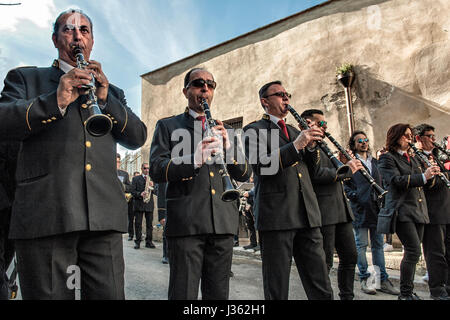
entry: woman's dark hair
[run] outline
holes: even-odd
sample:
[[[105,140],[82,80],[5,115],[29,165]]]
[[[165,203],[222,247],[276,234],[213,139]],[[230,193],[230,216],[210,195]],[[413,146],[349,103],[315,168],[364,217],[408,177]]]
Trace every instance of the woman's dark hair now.
[[[404,135],[406,130],[410,129],[412,133],[412,127],[408,124],[400,123],[390,127],[387,133],[386,144],[386,149],[391,152],[395,152],[400,146],[397,141]]]
[[[348,145],[350,149],[354,154],[356,150],[355,140],[355,137],[360,134],[364,135],[367,139],[367,134],[363,131],[355,131],[350,137],[348,143]],[[370,147],[369,145],[368,152],[370,151]]]

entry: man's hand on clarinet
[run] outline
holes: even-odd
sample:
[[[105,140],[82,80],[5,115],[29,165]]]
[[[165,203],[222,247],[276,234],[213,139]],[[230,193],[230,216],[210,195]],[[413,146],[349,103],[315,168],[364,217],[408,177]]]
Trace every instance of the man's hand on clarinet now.
[[[99,101],[106,102],[107,97],[109,88],[109,83],[108,79],[104,73],[103,73],[101,64],[95,60],[91,60],[90,59],[88,67],[87,65],[87,70],[93,74],[96,80],[96,95]]]
[[[223,137],[223,146],[225,146],[225,149],[228,150],[231,148],[231,144],[229,140],[228,133],[224,126],[222,121],[218,120],[216,120],[217,125],[212,129],[213,133]]]
[[[57,101],[58,107],[64,110],[67,106],[73,102],[78,98],[80,94],[80,90],[83,85],[89,85],[91,80],[91,76],[89,72],[85,70],[75,68],[70,71],[62,76],[61,76],[57,90]]]
[[[322,141],[323,137],[323,133],[322,131],[315,123],[308,119],[306,119],[307,123],[308,121],[309,129],[305,130],[302,130],[299,136],[295,139],[294,144],[297,150],[301,150],[305,148],[307,146],[311,148],[315,147],[317,143],[317,141]]]
[[[214,136],[210,137],[205,137],[197,146],[194,155],[194,166],[201,167],[205,163],[207,159],[213,155],[220,153],[218,152],[223,152],[223,145],[219,138]]]

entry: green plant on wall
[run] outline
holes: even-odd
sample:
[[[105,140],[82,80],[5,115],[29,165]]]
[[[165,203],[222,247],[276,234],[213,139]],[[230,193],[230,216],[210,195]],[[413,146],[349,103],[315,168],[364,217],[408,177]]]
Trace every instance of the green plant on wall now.
[[[349,63],[343,63],[342,65],[336,68],[336,75],[344,74],[353,71],[353,65]]]

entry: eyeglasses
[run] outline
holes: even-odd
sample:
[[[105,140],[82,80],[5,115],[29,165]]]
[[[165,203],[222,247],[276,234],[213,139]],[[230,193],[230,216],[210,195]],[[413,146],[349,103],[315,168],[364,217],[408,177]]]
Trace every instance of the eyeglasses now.
[[[427,137],[431,139],[435,139],[436,137],[436,135],[434,134],[429,134],[425,135],[425,134],[421,136],[423,136]]]
[[[325,121],[321,120],[323,121],[318,121],[317,125],[320,127],[323,127],[327,125],[327,121]]]
[[[211,80],[206,80],[199,78],[200,79],[195,79],[190,82],[187,86],[186,88],[193,87],[200,88],[204,87],[205,83],[210,89],[215,89],[217,85],[215,81]]]
[[[367,142],[365,143],[369,142],[369,139],[367,138],[363,139],[361,138],[356,141],[359,143],[360,143]]]
[[[278,96],[278,97],[291,99],[292,95],[286,92],[277,92],[266,96],[265,98],[267,98],[271,96]]]

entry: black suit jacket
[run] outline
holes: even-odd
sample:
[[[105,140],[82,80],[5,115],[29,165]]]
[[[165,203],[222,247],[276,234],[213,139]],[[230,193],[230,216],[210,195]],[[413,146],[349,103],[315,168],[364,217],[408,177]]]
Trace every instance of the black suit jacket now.
[[[435,176],[434,178],[430,179],[427,183],[424,188],[429,218],[431,224],[450,224],[450,190],[439,177]],[[440,165],[441,171],[449,179],[449,172],[444,166]],[[425,166],[421,162],[423,170],[425,170]],[[418,158],[416,159],[420,162]]]
[[[157,203],[158,217],[158,221],[162,221],[161,220],[166,218],[166,195],[165,197],[166,191],[167,183],[158,183],[160,184],[156,184],[155,189],[157,197]]]
[[[132,192],[131,192],[134,198],[134,211],[138,211],[153,212],[154,208],[153,191],[151,191],[150,199],[148,203],[144,203],[143,198],[141,194],[145,189],[146,182],[144,176],[141,175],[133,177],[132,182]]]
[[[9,141],[11,142],[0,142],[0,210],[11,207],[14,199],[15,187],[16,184],[15,179],[17,156],[20,146],[20,142]]]
[[[246,154],[253,167],[253,171],[256,176],[255,185],[254,211],[257,229],[261,231],[282,230],[288,230],[307,227],[316,227],[321,226],[321,218],[320,211],[311,181],[306,160],[310,153],[302,151],[297,153],[292,141],[301,133],[296,129],[288,124],[287,129],[290,140],[286,138],[279,128],[266,115],[260,120],[244,127]],[[278,143],[278,147],[273,145],[272,139]],[[278,132],[279,137],[271,135]]]
[[[168,182],[166,190],[166,236],[183,236],[205,234],[234,234],[238,227],[238,209],[235,201],[231,202],[225,202],[220,199],[224,190],[220,173],[220,166],[216,164],[210,165],[205,164],[198,169],[194,169],[194,151],[197,144],[201,139],[201,125],[198,121],[194,131],[194,119],[187,112],[171,118],[159,120],[156,125],[150,152],[150,174],[154,182],[159,183]],[[238,181],[248,181],[251,171],[248,162],[244,159],[244,163],[227,164],[228,171],[232,178]],[[180,149],[178,144],[181,139],[188,143],[186,148]],[[176,134],[182,134],[185,138],[179,138],[172,141]],[[172,156],[172,152],[175,147],[176,155]],[[232,150],[236,153],[237,149],[234,145]],[[238,158],[235,153],[235,159],[246,158],[243,156]],[[181,160],[185,160],[184,164]]]
[[[347,196],[350,200],[352,211],[355,217],[353,224],[355,228],[365,228],[376,227],[378,218],[379,208],[377,202],[375,201],[377,196],[369,183],[359,171],[353,175],[351,179],[344,182],[344,187]],[[371,176],[379,186],[382,186],[382,178],[378,168],[378,161],[373,157],[371,160],[372,168]]]
[[[354,220],[354,215],[353,215],[349,200],[344,192],[343,181],[351,178],[352,176],[351,170],[346,174],[338,175],[336,170],[331,161],[322,150],[318,149],[313,153],[311,160],[314,164],[309,165],[310,171],[311,179],[320,209],[322,217],[322,226],[332,225],[340,223],[350,222]]]
[[[83,123],[88,118],[88,111],[83,107],[87,96],[81,96],[67,107],[65,117],[62,116],[57,105],[56,91],[63,72],[56,67],[44,68],[16,68],[8,73],[0,101],[0,139],[22,140],[22,146],[18,155],[16,179],[17,185],[10,229],[10,237],[14,239],[30,239],[84,230],[99,231],[109,230],[126,232],[127,217],[122,213],[128,209],[121,185],[117,177],[116,158],[116,144],[119,143],[127,148],[135,149],[143,145],[146,139],[146,127],[140,120],[127,106],[123,91],[115,86],[110,85],[104,113],[115,119],[112,131],[102,137],[94,137],[87,132]]]
[[[425,184],[422,174],[422,169],[420,163],[412,156],[410,164],[405,157],[396,152],[388,152],[380,156],[378,166],[384,181],[384,185],[390,190],[385,199],[385,206],[394,206],[404,192],[406,194],[404,199],[398,210],[398,221],[404,222],[429,223],[427,204],[423,188]]]
[[[132,189],[131,182],[130,184],[129,176],[128,172],[124,171],[125,170],[118,169],[117,172],[119,179],[123,185],[123,188],[124,192],[129,193],[131,193]]]

